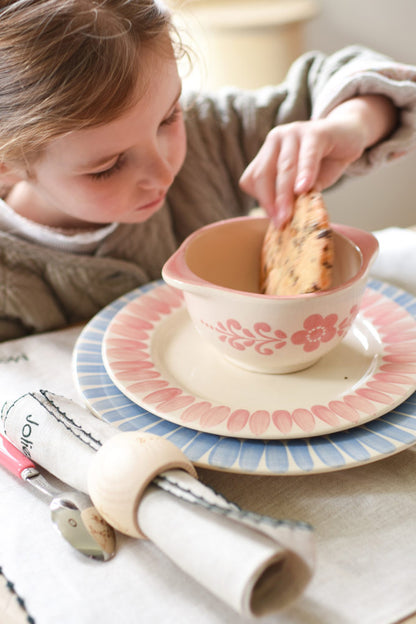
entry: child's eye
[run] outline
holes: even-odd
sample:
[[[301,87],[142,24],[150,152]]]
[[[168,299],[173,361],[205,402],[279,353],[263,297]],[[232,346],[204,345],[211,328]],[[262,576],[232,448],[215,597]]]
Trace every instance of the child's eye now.
[[[121,169],[124,163],[124,159],[120,156],[112,166],[105,170],[87,174],[89,177],[95,180],[102,180],[110,177],[114,174]]]
[[[182,112],[181,106],[179,105],[174,108],[174,109],[170,115],[166,119],[162,121],[161,125],[164,126],[168,126],[176,122],[180,116]]]

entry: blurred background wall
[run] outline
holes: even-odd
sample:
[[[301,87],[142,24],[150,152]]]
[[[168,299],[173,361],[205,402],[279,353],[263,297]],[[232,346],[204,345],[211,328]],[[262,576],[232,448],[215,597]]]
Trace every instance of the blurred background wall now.
[[[305,45],[307,49],[319,49],[328,52],[352,43],[364,44],[386,54],[403,63],[416,64],[416,37],[414,25],[416,24],[416,0],[320,0],[321,10],[319,16],[310,22],[305,29]],[[326,197],[333,221],[341,222],[369,229],[379,229],[393,225],[408,226],[416,223],[416,151],[411,154],[363,178],[351,180],[340,188],[327,192]]]
[[[190,86],[198,88],[215,88],[229,84],[253,89],[263,83],[281,81],[290,63],[305,50],[317,49],[330,53],[346,45],[357,43],[371,47],[403,63],[416,64],[416,0],[186,0],[171,0],[179,15],[179,27],[184,26],[191,37],[190,45],[196,49],[200,59],[193,71],[185,80]],[[353,179],[324,194],[333,221],[374,230],[396,225],[405,227],[416,224],[416,150],[409,155],[364,177]]]

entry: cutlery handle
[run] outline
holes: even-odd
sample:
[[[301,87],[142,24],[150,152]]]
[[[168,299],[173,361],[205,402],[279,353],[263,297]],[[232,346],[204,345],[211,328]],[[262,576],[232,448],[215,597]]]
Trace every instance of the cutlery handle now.
[[[35,466],[33,462],[10,442],[7,438],[0,434],[0,464],[17,477],[23,479],[22,474],[25,469],[30,468],[34,468]]]
[[[91,460],[104,441],[118,433],[116,428],[92,415],[87,409],[69,399],[44,390],[28,393],[11,402],[6,402],[0,409],[0,431],[18,448],[29,455],[33,462],[76,490],[88,492],[87,479],[88,471]]]

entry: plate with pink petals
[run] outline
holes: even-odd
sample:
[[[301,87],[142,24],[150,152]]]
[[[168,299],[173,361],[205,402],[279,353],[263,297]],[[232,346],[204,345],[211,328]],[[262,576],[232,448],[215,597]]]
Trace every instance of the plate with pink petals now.
[[[284,440],[325,435],[363,425],[389,412],[408,398],[416,390],[416,321],[407,300],[389,296],[388,288],[379,291],[367,287],[357,319],[341,344],[311,367],[303,371],[280,375],[255,373],[241,369],[220,356],[196,331],[188,315],[180,292],[162,282],[152,289],[138,294],[119,309],[105,330],[102,346],[102,355],[105,368],[114,385],[135,404],[166,420],[184,427],[214,435],[263,440]]]

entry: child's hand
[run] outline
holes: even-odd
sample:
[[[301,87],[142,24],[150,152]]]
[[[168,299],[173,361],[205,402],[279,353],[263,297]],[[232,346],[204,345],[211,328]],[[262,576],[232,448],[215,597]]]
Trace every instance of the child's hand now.
[[[392,130],[395,120],[395,109],[392,103],[382,96],[364,96],[347,101],[338,106],[324,119],[312,121],[290,123],[276,127],[268,135],[257,155],[244,172],[240,180],[241,187],[256,199],[274,221],[277,227],[281,227],[290,218],[293,208],[294,197],[313,189],[322,190],[330,186],[338,180],[350,164],[359,158],[364,150]]]
[[[267,212],[278,227],[284,224],[290,217],[295,196],[313,189],[322,190],[336,181],[350,164],[360,156],[364,147],[362,133],[344,129],[342,122],[337,124],[325,119],[320,121],[296,122],[276,127],[268,135],[262,147],[241,178],[240,185],[245,191],[256,198],[258,202]]]

